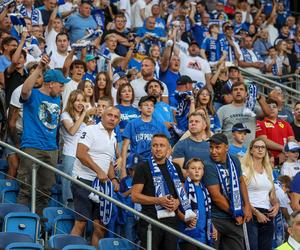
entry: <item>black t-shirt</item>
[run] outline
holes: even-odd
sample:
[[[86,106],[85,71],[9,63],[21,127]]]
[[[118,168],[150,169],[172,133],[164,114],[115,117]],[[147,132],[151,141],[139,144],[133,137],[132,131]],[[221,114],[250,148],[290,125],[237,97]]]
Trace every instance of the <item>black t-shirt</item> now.
[[[291,125],[294,132],[295,138],[299,143],[300,140],[300,127],[296,126],[294,122],[292,122]]]
[[[148,162],[144,162],[139,164],[136,168],[135,173],[133,179],[133,185],[136,184],[144,184],[144,187],[142,191],[142,194],[149,196],[155,197],[155,191],[152,174],[151,173],[150,167]],[[171,179],[169,172],[168,172],[166,164],[162,164],[164,165],[158,165],[165,180],[167,184],[170,193],[174,198],[178,197],[172,180]],[[156,208],[155,210],[155,205],[142,205],[142,212],[146,215],[155,219],[157,219]],[[181,182],[184,182],[184,178],[181,171],[180,166],[174,163],[174,165],[180,178]]]

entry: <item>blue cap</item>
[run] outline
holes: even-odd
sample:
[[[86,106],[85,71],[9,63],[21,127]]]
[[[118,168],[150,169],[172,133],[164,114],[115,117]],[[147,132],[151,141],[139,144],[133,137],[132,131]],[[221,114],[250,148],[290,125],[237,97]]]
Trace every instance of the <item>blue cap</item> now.
[[[289,143],[285,144],[284,149],[285,152],[299,152],[300,150],[300,146],[295,142],[287,142]]]
[[[53,69],[49,69],[51,70],[47,70],[44,74],[44,82],[57,82],[63,84],[64,84],[71,81],[64,77],[64,76],[61,70]]]
[[[142,156],[141,156],[138,154],[130,154],[127,159],[126,162],[126,166],[127,170],[129,168],[135,168],[139,163],[143,162],[143,160]]]
[[[251,133],[251,131],[247,128],[245,124],[241,123],[237,123],[235,124],[234,124],[232,128],[232,132],[238,131],[242,132]]]
[[[98,59],[98,57],[96,57],[92,54],[88,54],[87,56],[86,54],[85,61],[86,62],[87,62]]]

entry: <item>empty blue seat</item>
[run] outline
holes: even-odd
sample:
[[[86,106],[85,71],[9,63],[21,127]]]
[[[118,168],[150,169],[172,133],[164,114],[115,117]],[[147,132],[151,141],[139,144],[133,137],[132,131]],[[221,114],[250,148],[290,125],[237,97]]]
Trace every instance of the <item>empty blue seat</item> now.
[[[79,245],[71,244],[73,245],[68,245],[63,248],[62,250],[96,250],[96,248],[92,246],[88,245]]]
[[[62,250],[65,246],[73,244],[78,245],[88,245],[87,241],[83,238],[79,236],[69,235],[54,235],[50,237],[49,242],[48,242],[50,247],[60,250]]]
[[[137,248],[138,247],[126,239],[116,238],[105,238],[100,240],[99,241],[99,249],[112,250],[136,250]]]
[[[3,249],[9,245],[9,244],[17,242],[33,242],[33,239],[29,236],[25,234],[20,233],[8,232],[0,232],[0,249]]]
[[[28,235],[36,242],[38,238],[39,232],[40,223],[40,219],[38,215],[34,213],[26,212],[13,212],[7,214],[4,219],[3,227],[3,231],[6,232],[16,232],[26,234]]]
[[[4,218],[8,213],[15,212],[30,212],[30,210],[27,206],[20,204],[10,204],[6,203],[8,204],[0,204],[0,229],[2,229],[2,226]]]
[[[0,203],[16,203],[17,195],[19,191],[19,186],[17,181],[13,180],[4,179],[0,179]]]
[[[48,206],[51,207],[57,207],[61,206],[62,202],[62,188],[60,184],[54,184],[51,189],[51,198],[49,200]]]
[[[8,245],[5,249],[6,250],[44,250],[43,246],[41,246],[41,245],[37,243],[23,242],[14,242],[16,243],[12,243]]]
[[[48,221],[46,222],[45,223],[45,231],[49,234],[53,235],[58,234],[69,234],[71,231],[73,227],[75,219],[73,211],[69,209],[62,207],[48,207],[43,210],[43,217]]]
[[[1,159],[0,160],[0,179],[5,179],[7,174],[8,167],[8,163],[7,160]]]

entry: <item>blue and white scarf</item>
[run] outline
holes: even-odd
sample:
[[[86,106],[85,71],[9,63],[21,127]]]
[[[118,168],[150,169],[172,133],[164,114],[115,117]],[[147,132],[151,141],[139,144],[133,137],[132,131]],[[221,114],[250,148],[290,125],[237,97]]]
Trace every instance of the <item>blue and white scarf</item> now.
[[[185,221],[189,221],[195,218],[196,214],[192,211],[189,200],[187,196],[183,186],[181,182],[175,167],[169,159],[166,159],[166,163],[168,172],[174,185],[175,189],[180,201],[181,206],[185,214]],[[157,164],[152,156],[149,160],[149,164],[152,176],[155,189],[155,197],[162,197],[170,194],[168,187],[164,178]],[[158,219],[170,217],[175,217],[175,212],[173,211],[171,212],[166,209],[160,205],[155,205],[156,210]]]
[[[23,17],[27,17],[31,18],[32,22],[33,27],[35,25],[39,25],[39,18],[40,12],[32,6],[31,17],[27,11],[25,6],[23,4],[20,8],[19,13],[20,11],[20,13]]]
[[[207,241],[210,246],[212,244],[212,240],[213,226],[211,216],[211,199],[207,189],[206,188],[202,183],[200,183],[200,187],[203,193],[206,215],[206,231]],[[191,206],[192,210],[198,215],[199,210],[198,209],[198,204],[195,186],[194,182],[189,178],[188,176],[185,182],[184,187],[187,193]],[[191,235],[193,229],[187,228],[185,229],[189,231],[189,235]]]
[[[226,169],[221,165],[223,164],[216,164],[216,169],[218,173],[219,179],[221,186],[222,192],[228,200],[230,204],[230,210],[232,214],[233,218],[235,218],[243,215],[242,205],[243,205],[241,196],[240,189],[239,179],[236,167],[230,155],[228,153],[227,158],[228,169]]]
[[[98,26],[102,28],[103,30],[105,22],[104,14],[104,10],[97,8],[93,7],[91,13],[91,14],[95,21],[97,25]]]
[[[253,50],[252,51],[253,53],[256,58],[253,58],[251,54],[248,50],[249,49],[243,48],[242,47],[241,51],[243,55],[244,61],[246,62],[250,62],[250,63],[252,62],[261,61],[261,57]]]
[[[112,208],[113,204],[109,201],[92,192],[91,192],[88,197],[93,201],[96,203],[100,203],[100,219],[104,225],[108,225],[110,221],[112,214]],[[104,183],[100,182],[99,178],[95,178],[92,185],[94,189],[98,190],[98,191],[107,195],[111,197],[113,197],[113,185],[111,181],[109,180]]]
[[[190,104],[190,99],[186,97],[189,95],[191,95],[193,94],[192,91],[178,92],[180,91],[175,90],[175,97],[178,101],[178,105],[176,110],[176,114],[177,116],[181,116],[185,115],[186,112],[184,111],[189,108]]]
[[[245,107],[243,111],[243,115],[251,115],[249,116],[254,117],[257,115],[253,112],[256,104],[257,96],[257,86],[254,84],[250,84],[248,88],[248,96]]]
[[[0,13],[8,6],[14,2],[14,0],[4,0],[0,2]]]
[[[21,14],[17,13],[12,13],[10,14],[9,15],[10,19],[13,26],[13,28],[16,32],[18,37],[18,39],[20,39],[22,32],[26,30],[26,24],[24,18]]]

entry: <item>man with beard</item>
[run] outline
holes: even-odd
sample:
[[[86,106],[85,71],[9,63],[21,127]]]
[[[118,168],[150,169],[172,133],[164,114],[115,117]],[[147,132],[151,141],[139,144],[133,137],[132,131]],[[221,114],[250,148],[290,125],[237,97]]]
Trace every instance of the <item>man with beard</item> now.
[[[141,73],[142,77],[134,80],[130,83],[134,89],[135,97],[133,105],[134,107],[138,107],[138,103],[141,97],[147,94],[145,91],[145,87],[146,83],[154,78],[155,65],[155,61],[151,58],[147,57],[142,60]],[[164,84],[164,91],[162,96],[162,100],[167,103],[168,95],[167,87]]]
[[[248,112],[245,112],[246,105],[247,89],[243,82],[237,82],[232,85],[231,94],[233,99],[232,103],[222,106],[217,112],[218,116],[220,120],[221,126],[224,133],[227,137],[230,143],[232,143],[232,135],[231,130],[234,124],[239,123],[245,123],[246,127],[250,129],[251,133],[247,137],[245,143],[246,148],[255,137],[256,125],[256,117],[260,114],[262,109],[264,113],[269,113],[269,108],[265,101],[265,100],[262,96],[258,96],[257,101],[261,108],[261,110],[257,104],[255,107],[254,112],[256,116],[254,116]]]

